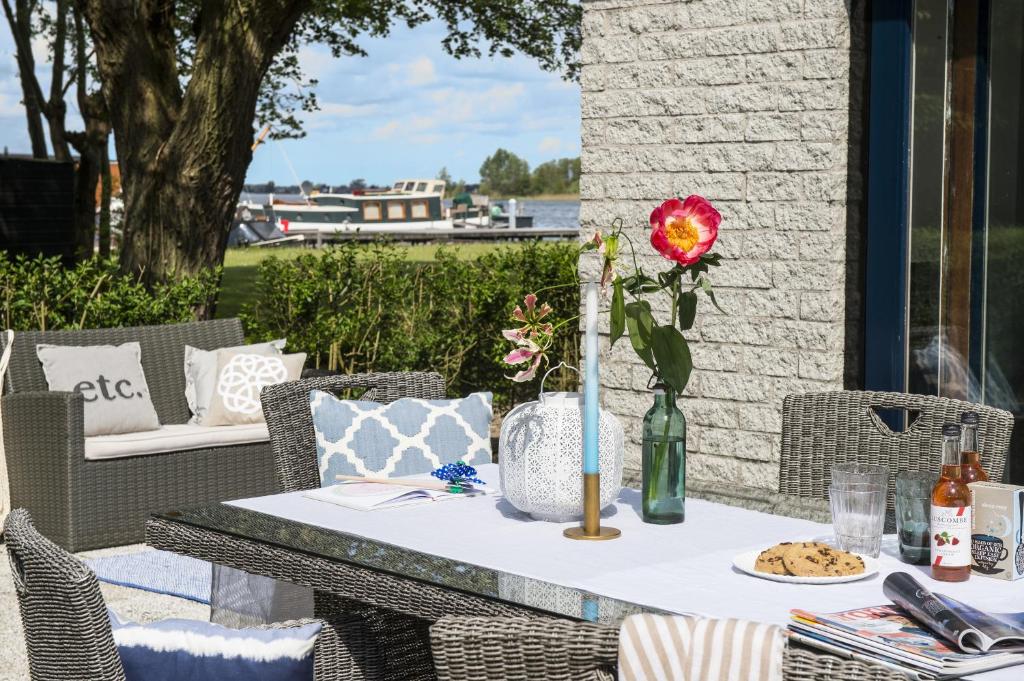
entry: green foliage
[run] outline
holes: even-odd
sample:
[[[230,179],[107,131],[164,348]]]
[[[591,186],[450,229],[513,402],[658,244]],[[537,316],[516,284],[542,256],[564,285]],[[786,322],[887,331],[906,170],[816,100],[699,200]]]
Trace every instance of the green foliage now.
[[[530,194],[579,194],[580,158],[575,158],[563,158],[546,162],[539,165],[532,171],[530,182]]]
[[[0,310],[4,327],[16,330],[33,330],[99,328],[184,322],[194,319],[196,308],[214,298],[219,277],[219,271],[211,271],[194,278],[186,278],[148,290],[135,276],[120,274],[116,260],[96,258],[82,261],[72,267],[64,267],[58,258],[27,258],[22,256],[12,259],[4,252],[0,256]]]
[[[416,370],[435,370],[445,377],[450,396],[481,390],[493,391],[499,410],[536,396],[540,379],[517,385],[508,380],[500,360],[508,350],[500,330],[515,326],[509,317],[522,291],[557,286],[543,295],[554,310],[550,318],[556,323],[578,315],[579,292],[574,283],[578,252],[575,243],[536,243],[504,247],[474,259],[459,259],[456,248],[440,248],[433,262],[409,262],[403,248],[380,242],[371,245],[347,243],[287,260],[272,257],[261,262],[251,286],[251,301],[243,307],[241,315],[250,342],[288,337],[288,351],[308,352],[307,366],[353,372]],[[569,332],[559,334],[557,354],[569,364],[578,364],[580,338],[577,324],[566,324]],[[546,387],[565,388],[575,375],[553,376]]]
[[[481,189],[482,193],[495,193],[505,195],[524,195],[530,190],[530,175],[527,161],[504,149],[500,148],[492,155],[487,157],[480,167]]]

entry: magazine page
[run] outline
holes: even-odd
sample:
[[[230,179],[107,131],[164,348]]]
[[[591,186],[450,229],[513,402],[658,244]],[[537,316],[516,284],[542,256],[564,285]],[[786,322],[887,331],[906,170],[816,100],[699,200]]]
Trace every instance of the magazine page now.
[[[837,647],[852,655],[857,654],[902,668],[906,673],[929,678],[959,678],[966,675],[1021,663],[1024,656],[1013,652],[997,651],[983,655],[961,652],[916,621],[902,608],[892,604],[824,614],[812,613],[797,609],[791,611],[794,620],[789,626],[790,632],[799,636],[807,644],[830,650]]]
[[[988,613],[981,611],[943,594],[934,595],[970,625],[971,629],[963,635],[963,639],[982,650],[1005,650],[1024,651],[1024,613]],[[978,640],[974,640],[975,630],[979,636]]]
[[[908,617],[906,612],[893,605],[882,605],[835,613],[817,614],[799,610],[791,611],[798,625],[802,620],[819,628],[838,630],[846,635],[838,636],[829,631],[828,635],[849,641],[858,639],[868,646],[876,649],[889,648],[892,655],[906,659],[923,658],[922,664],[932,667],[951,662],[966,663],[976,658],[974,654],[961,653]]]
[[[919,622],[930,629],[948,642],[967,652],[975,653],[980,652],[979,648],[964,648],[961,642],[964,633],[971,630],[971,626],[908,573],[898,572],[889,575],[883,582],[883,592],[886,597],[909,613]]]
[[[389,484],[353,482],[355,483],[343,483],[309,491],[302,495],[316,500],[324,501],[359,510],[372,510],[416,503],[423,503],[445,496],[452,496],[447,492]]]
[[[911,575],[902,571],[888,576],[883,583],[883,593],[894,603],[907,611],[917,620],[943,638],[965,652],[974,653],[988,652],[994,648],[1005,651],[1024,650],[1024,629],[1021,625],[1022,614],[1007,614],[993,615],[979,611],[949,597],[933,594]]]

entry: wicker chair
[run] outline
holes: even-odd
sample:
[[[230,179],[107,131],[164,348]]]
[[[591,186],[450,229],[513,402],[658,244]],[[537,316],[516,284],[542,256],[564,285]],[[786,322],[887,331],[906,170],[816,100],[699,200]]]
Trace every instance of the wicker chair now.
[[[865,463],[886,465],[891,470],[937,470],[941,449],[941,427],[943,423],[958,422],[963,411],[977,411],[980,419],[979,434],[982,462],[992,480],[1003,479],[1014,416],[1001,409],[940,397],[880,392],[839,391],[787,396],[783,403],[782,441],[779,492],[798,497],[826,500],[833,465],[840,463]],[[919,414],[905,432],[892,432],[875,409],[896,409]],[[889,512],[893,511],[893,482],[890,478]]]
[[[44,537],[35,529],[27,510],[15,509],[6,519],[4,534],[23,625],[31,679],[37,681],[124,681],[125,676],[115,644],[103,597],[95,574],[79,560]],[[351,662],[334,626],[322,621],[323,628],[315,647],[315,681],[330,681],[353,678],[344,672],[351,667]],[[270,625],[275,628],[308,624],[312,619]]]
[[[330,376],[304,379],[266,387],[261,394],[261,400],[271,439],[271,447],[280,487],[286,492],[314,489],[320,486],[315,435],[309,403],[309,392],[314,389],[335,393],[354,390],[364,390],[359,399],[387,403],[405,397],[428,399],[443,399],[445,395],[444,379],[438,374],[427,372],[394,372]]]
[[[335,393],[361,392],[358,398],[384,403],[407,397],[442,400],[445,396],[444,380],[439,374],[427,372],[396,372],[315,377],[266,387],[261,394],[261,401],[271,438],[271,446],[280,487],[287,492],[318,488],[320,484],[315,435],[309,403],[309,391],[320,390]],[[347,598],[339,598],[327,591],[314,591],[314,611],[317,616],[333,620],[344,619],[347,624],[347,639],[353,654],[363,660],[362,675],[354,678],[411,679],[432,678],[433,672],[429,643],[429,627],[433,620],[414,617],[387,608],[374,606]]]
[[[591,623],[544,618],[510,617],[502,618],[445,616],[429,628],[436,673],[439,681],[532,681],[539,678],[548,681],[612,681],[616,678],[618,635],[618,628]],[[903,675],[883,668],[818,652],[797,645],[788,645],[784,654],[783,675],[786,681],[906,681]]]
[[[118,344],[136,340],[141,345],[143,366],[153,403],[162,425],[186,423],[190,416],[185,396],[184,345],[210,350],[244,343],[240,320],[226,319],[179,324],[109,329],[22,332],[15,335],[2,403],[4,431],[12,507],[27,507],[41,531],[63,548],[74,551],[143,542],[147,515],[155,511],[192,506],[208,502],[270,494],[277,488],[270,449],[266,442],[222,446],[176,452],[100,460],[85,459],[84,400],[81,393],[50,391],[35,350],[36,344],[79,345]]]

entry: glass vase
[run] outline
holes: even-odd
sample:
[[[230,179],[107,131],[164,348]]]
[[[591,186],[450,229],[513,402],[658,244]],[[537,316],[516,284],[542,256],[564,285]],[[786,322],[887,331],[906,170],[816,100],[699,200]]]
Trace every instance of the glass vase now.
[[[683,523],[685,515],[685,459],[686,425],[684,415],[676,406],[676,396],[672,389],[659,384],[654,387],[654,404],[644,417],[642,453],[642,514],[644,522],[659,524]]]

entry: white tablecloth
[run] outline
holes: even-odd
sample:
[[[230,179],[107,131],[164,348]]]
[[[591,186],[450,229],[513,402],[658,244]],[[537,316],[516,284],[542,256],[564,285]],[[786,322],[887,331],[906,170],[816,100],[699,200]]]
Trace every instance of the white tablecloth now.
[[[570,525],[534,521],[520,513],[499,496],[483,496],[370,512],[363,512],[303,497],[299,492],[227,502],[240,507],[497,570],[591,591],[597,594],[675,612],[788,624],[790,608],[830,612],[888,603],[881,590],[883,577],[894,571],[909,571],[926,586],[987,611],[1024,611],[1024,579],[1011,582],[976,576],[961,584],[932,581],[928,567],[909,566],[887,552],[896,550],[891,540],[883,550],[880,575],[853,583],[829,585],[801,585],[777,583],[745,575],[731,567],[735,555],[781,542],[831,537],[831,525],[760,513],[696,499],[687,500],[684,524],[663,526],[642,523],[639,513],[640,492],[627,489],[602,521],[623,531],[620,539],[598,542],[574,541],[563,538],[562,529]],[[1024,666],[974,676],[985,681],[1021,680]],[[478,466],[481,478],[497,488],[497,465]]]

